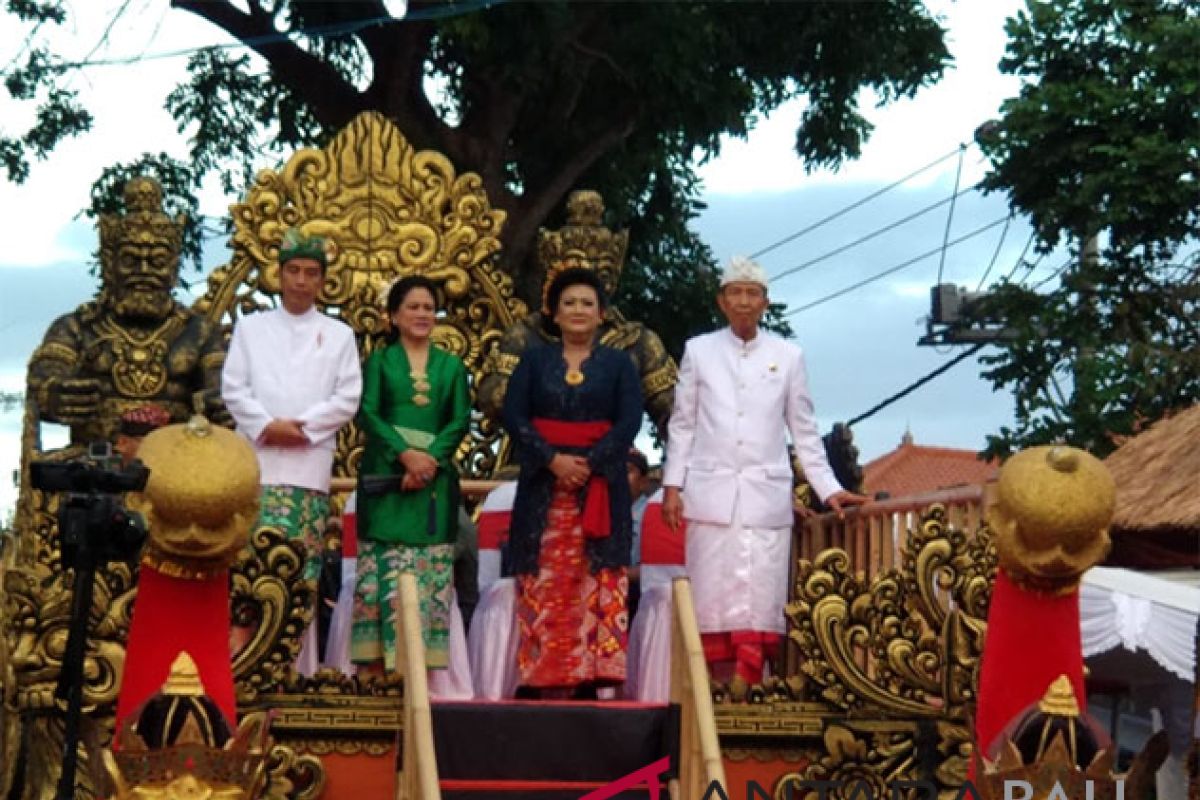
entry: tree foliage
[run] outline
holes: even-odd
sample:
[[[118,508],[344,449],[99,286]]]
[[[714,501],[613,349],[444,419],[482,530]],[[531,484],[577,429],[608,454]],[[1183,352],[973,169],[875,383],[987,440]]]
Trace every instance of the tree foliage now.
[[[1008,284],[989,301],[986,314],[1005,319],[1018,338],[987,358],[985,377],[1016,395],[1016,427],[989,438],[989,454],[1003,455],[1020,446],[1063,440],[1104,456],[1120,438],[1200,396],[1200,287],[1195,249],[1200,228],[1200,4],[1195,0],[1053,0],[1032,3],[1008,23],[1009,45],[1001,69],[1026,78],[1019,95],[1002,105],[1003,119],[981,130],[980,143],[994,163],[984,186],[1007,192],[1014,208],[1030,216],[1044,253],[1064,241],[1074,251],[1057,288],[1042,294]],[[1094,235],[1102,246],[1097,258],[1081,258],[1082,243]]]
[[[942,29],[917,0],[883,0],[871,3],[804,2],[581,3],[411,0],[404,20],[394,19],[380,0],[329,2],[174,0],[174,8],[205,20],[245,45],[245,49],[210,49],[191,55],[188,79],[167,98],[166,107],[191,139],[191,179],[217,174],[228,192],[241,192],[251,172],[303,145],[319,145],[362,110],[377,110],[394,119],[417,148],[441,150],[461,169],[479,172],[493,203],[510,214],[502,237],[504,265],[525,297],[535,297],[541,280],[530,256],[538,227],[558,223],[567,192],[586,185],[605,195],[613,225],[631,227],[631,247],[622,296],[630,315],[658,325],[656,309],[683,296],[685,313],[660,321],[684,332],[712,321],[712,255],[688,227],[697,210],[696,158],[717,154],[722,135],[745,136],[757,116],[797,96],[808,100],[797,128],[796,150],[810,167],[836,165],[857,155],[871,127],[859,110],[859,91],[869,87],[885,102],[911,94],[940,77],[948,59]],[[31,136],[0,138],[0,152],[11,179],[24,179],[30,159],[49,151]],[[25,97],[52,100],[62,72],[42,50],[44,61],[21,70]],[[25,19],[62,22],[61,5],[53,0],[9,0],[9,11]],[[77,113],[72,124],[50,130],[73,136],[91,122]],[[678,350],[674,332],[666,339]]]

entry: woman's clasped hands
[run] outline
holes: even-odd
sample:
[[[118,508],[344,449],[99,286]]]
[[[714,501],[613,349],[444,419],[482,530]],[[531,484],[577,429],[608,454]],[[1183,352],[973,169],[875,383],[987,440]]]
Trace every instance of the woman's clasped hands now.
[[[591,470],[586,458],[579,456],[560,453],[554,456],[549,465],[550,470],[561,484],[574,489],[582,488],[591,476]]]
[[[436,476],[439,466],[437,460],[426,452],[413,448],[409,448],[400,454],[398,458],[404,470],[401,486],[402,491],[409,491],[423,489]]]

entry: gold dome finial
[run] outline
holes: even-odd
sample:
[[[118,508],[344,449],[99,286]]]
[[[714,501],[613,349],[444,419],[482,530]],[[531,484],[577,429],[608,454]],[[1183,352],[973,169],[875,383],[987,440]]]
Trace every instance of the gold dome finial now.
[[[194,414],[189,419],[185,426],[185,430],[188,435],[194,438],[205,438],[212,435],[212,425],[209,420],[202,415],[198,414]]]
[[[168,677],[162,688],[163,695],[198,697],[204,696],[205,692],[196,663],[187,651],[180,651],[171,665]]]
[[[137,454],[151,471],[144,491],[130,498],[130,506],[142,512],[147,522],[148,536],[144,561],[164,573],[179,578],[203,578],[227,567],[245,545],[258,510],[259,470],[255,451],[243,437],[196,416],[186,423],[163,427],[146,436]]]
[[[1001,468],[994,502],[987,508],[988,524],[995,533],[1000,564],[1014,581],[1037,590],[1065,593],[1075,589],[1083,572],[1103,559],[1110,545],[1107,531],[1115,509],[1115,483],[1104,464],[1084,451],[1063,445],[1032,447],[1011,457]]]
[[[1078,451],[1071,448],[1060,446],[1052,446],[1046,454],[1046,459],[1050,466],[1056,470],[1063,473],[1070,473],[1076,471],[1079,466]]]
[[[1054,680],[1043,697],[1038,704],[1039,710],[1045,714],[1063,717],[1076,717],[1080,716],[1079,706],[1071,683],[1068,677],[1064,674]]]

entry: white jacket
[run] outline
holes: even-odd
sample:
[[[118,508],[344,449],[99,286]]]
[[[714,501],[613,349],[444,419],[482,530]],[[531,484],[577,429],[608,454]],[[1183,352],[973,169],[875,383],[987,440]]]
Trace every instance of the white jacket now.
[[[279,308],[242,317],[235,325],[223,371],[222,396],[239,430],[254,446],[258,455],[262,485],[284,485],[328,492],[337,433],[357,412],[362,389],[361,371],[354,333],[346,324],[320,313],[315,307],[299,317]],[[266,425],[276,418],[300,420],[311,444],[300,447],[279,447],[265,445],[259,440]]]
[[[760,329],[755,338],[745,343],[726,328],[690,339],[681,364],[671,420],[663,484],[683,489],[684,514],[687,519],[705,524],[730,525],[737,503],[741,524],[752,527],[777,528],[793,526],[792,473],[786,446],[789,431],[807,479],[822,499],[842,490],[828,463],[817,428],[808,389],[805,364],[799,347]]]

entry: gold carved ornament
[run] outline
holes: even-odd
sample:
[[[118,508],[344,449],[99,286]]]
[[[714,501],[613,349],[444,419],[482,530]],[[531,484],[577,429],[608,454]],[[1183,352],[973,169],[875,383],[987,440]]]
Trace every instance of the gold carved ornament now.
[[[184,313],[178,311],[169,315],[161,325],[150,331],[143,333],[117,325],[108,317],[101,319],[96,328],[100,340],[110,348],[114,357],[110,372],[114,386],[122,396],[133,398],[153,398],[158,396],[168,384],[168,374],[165,362],[170,343],[184,326],[186,317]]]
[[[1153,795],[1155,774],[1170,752],[1166,731],[1160,731],[1150,738],[1124,774],[1116,774],[1116,755],[1110,742],[1094,720],[1081,713],[1070,679],[1062,674],[1048,688],[1042,699],[1031,709],[1012,722],[988,756],[975,755],[975,780],[981,800],[998,800],[1012,795],[1011,782],[1019,781],[1029,786],[1032,798],[1060,798],[1064,800],[1145,800]]]
[[[838,549],[824,550],[814,562],[800,561],[792,601],[784,610],[793,626],[788,638],[800,651],[802,675],[823,701],[850,712],[874,707],[895,715],[923,717],[961,717],[974,696],[972,681],[977,664],[996,555],[987,529],[970,534],[947,526],[944,507],[935,505],[929,510],[903,550],[901,566],[868,579],[852,571],[848,554]]]
[[[566,269],[583,268],[596,272],[609,297],[613,296],[618,286],[628,246],[628,230],[613,231],[603,225],[604,202],[600,194],[591,190],[578,190],[570,193],[566,204],[567,224],[555,231],[543,229],[538,233],[537,252],[538,261],[545,271],[542,296],[542,313],[549,316],[554,312],[546,306],[549,286],[557,275]]]
[[[387,322],[384,307],[387,289],[396,278],[419,273],[435,282],[440,313],[433,335],[434,342],[463,360],[475,385],[504,330],[527,310],[513,294],[512,279],[495,264],[505,212],[492,207],[477,173],[457,173],[450,161],[438,152],[416,150],[391,121],[376,112],[361,113],[323,149],[300,149],[281,170],[261,170],[245,201],[231,206],[234,228],[232,261],[212,274],[207,292],[194,307],[216,322],[231,324],[242,315],[269,307],[280,292],[278,256],[283,233],[291,228],[329,241],[331,255],[318,305],[355,330],[362,359],[382,344]],[[488,477],[497,466],[496,449],[501,434],[492,422],[476,418],[455,460],[469,477]],[[343,429],[337,441],[335,475],[351,476],[361,455],[362,437],[353,424]]]
[[[828,754],[780,781],[775,794],[781,798],[788,784],[801,780],[863,779],[876,789],[880,779],[913,780],[932,777],[944,794],[964,781],[972,752],[969,720],[997,555],[987,528],[970,533],[948,526],[945,507],[933,505],[910,534],[898,567],[869,578],[852,570],[849,556],[839,548],[822,551],[814,562],[799,561],[791,601],[784,610],[789,622],[789,644],[797,650],[799,672],[741,691],[748,700],[780,705],[782,698],[818,703],[818,707],[796,707],[796,712],[824,732]],[[916,757],[914,733],[918,724],[935,732],[936,766],[934,776],[918,775],[919,763],[929,756]]]

